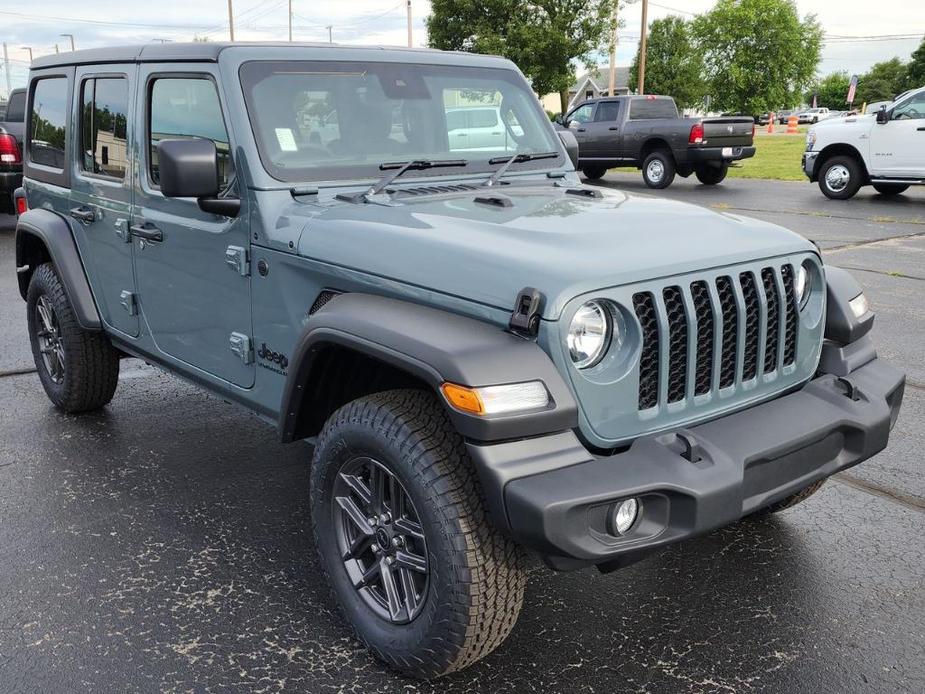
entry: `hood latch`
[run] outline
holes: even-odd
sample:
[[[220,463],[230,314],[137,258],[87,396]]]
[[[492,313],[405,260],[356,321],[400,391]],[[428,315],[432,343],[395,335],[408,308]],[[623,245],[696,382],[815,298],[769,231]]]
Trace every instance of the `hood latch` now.
[[[536,288],[526,287],[518,293],[515,303],[515,306],[510,318],[509,327],[512,332],[523,337],[535,338],[538,334],[543,296]]]

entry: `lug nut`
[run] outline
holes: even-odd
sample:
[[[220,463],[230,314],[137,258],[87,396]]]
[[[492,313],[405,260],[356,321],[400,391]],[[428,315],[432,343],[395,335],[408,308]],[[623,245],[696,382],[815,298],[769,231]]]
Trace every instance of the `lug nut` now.
[[[386,557],[386,562],[388,565],[392,565],[394,562],[395,561],[393,557],[389,556],[390,557]]]
[[[390,514],[386,513],[384,514],[383,514],[379,517],[379,521],[384,524],[390,523],[391,519],[391,518]]]
[[[371,546],[371,550],[372,550],[374,554],[378,554],[380,552],[380,548],[378,544],[373,543]]]
[[[397,537],[394,537],[392,542],[393,546],[397,547],[401,547],[404,543],[403,538],[399,536],[395,536]]]
[[[375,517],[369,517],[367,520],[369,525],[372,526],[376,526],[378,523],[378,519]]]

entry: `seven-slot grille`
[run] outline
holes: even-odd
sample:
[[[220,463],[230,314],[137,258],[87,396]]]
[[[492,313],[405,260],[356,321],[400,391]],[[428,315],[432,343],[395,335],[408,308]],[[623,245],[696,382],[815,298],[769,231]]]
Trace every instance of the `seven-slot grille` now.
[[[699,396],[756,378],[759,374],[772,374],[795,363],[798,315],[794,286],[794,268],[789,264],[776,267],[764,267],[759,272],[743,271],[717,277],[712,287],[704,280],[665,286],[659,296],[650,291],[633,294],[633,308],[641,327],[642,348],[640,357],[638,407],[642,410],[658,406],[663,396],[668,404],[684,401],[689,393]],[[664,384],[664,397],[660,389]]]

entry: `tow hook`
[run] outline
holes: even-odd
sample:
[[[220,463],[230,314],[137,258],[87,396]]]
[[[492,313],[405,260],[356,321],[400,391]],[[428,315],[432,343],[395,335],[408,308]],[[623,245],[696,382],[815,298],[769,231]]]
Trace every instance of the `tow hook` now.
[[[860,400],[860,391],[857,386],[846,378],[842,377],[837,377],[835,382],[844,387],[846,397],[848,397],[855,402]]]

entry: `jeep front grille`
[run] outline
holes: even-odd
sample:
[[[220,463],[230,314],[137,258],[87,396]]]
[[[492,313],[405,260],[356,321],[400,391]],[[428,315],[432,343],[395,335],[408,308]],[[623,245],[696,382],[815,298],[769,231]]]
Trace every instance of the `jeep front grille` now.
[[[659,292],[638,292],[633,295],[633,308],[641,328],[641,350],[639,368],[638,408],[643,411],[663,403],[670,405],[718,391],[737,387],[761,377],[768,377],[795,363],[797,350],[798,316],[794,287],[794,268],[789,264],[720,275],[709,281],[700,279],[690,282],[669,284]]]

